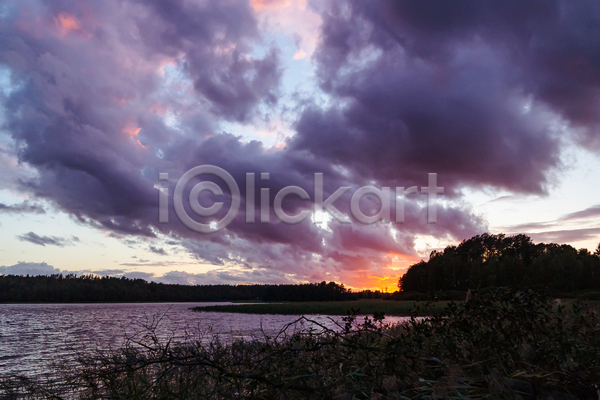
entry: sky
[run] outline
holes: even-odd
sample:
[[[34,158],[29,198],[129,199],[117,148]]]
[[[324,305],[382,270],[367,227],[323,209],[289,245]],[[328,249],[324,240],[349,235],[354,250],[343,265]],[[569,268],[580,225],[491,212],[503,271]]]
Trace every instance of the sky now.
[[[0,274],[99,274],[183,284],[269,284],[335,281],[355,289],[396,290],[397,281],[407,267],[435,251],[482,233],[528,234],[536,242],[566,243],[593,251],[600,241],[600,5],[597,1],[380,1],[253,0],[249,1],[137,0],[4,0],[0,5]],[[333,204],[342,217],[315,212],[315,174],[322,174],[324,200],[343,187],[347,189]],[[227,172],[241,192],[237,197],[222,177],[203,173],[181,183],[186,172],[197,166],[213,166]],[[363,224],[353,211],[354,198],[364,216],[381,215],[382,203],[391,202],[391,220]],[[436,200],[424,190],[432,173],[443,191]],[[282,222],[275,205],[279,199],[284,214],[307,216],[296,224]],[[302,189],[307,199],[295,193],[277,197],[289,185]],[[215,229],[237,202],[239,209],[222,228]],[[190,228],[185,218],[208,227],[208,234]],[[205,211],[214,204],[221,208],[211,216]],[[185,217],[174,210],[179,200]],[[248,185],[247,174],[254,174],[254,185]],[[398,219],[400,203],[404,208],[404,219]],[[179,185],[183,197],[174,196]]]

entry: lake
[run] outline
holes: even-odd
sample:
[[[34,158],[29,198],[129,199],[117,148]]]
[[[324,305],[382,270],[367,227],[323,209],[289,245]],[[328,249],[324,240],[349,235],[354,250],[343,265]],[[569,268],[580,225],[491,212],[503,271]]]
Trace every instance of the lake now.
[[[299,316],[285,315],[268,315],[202,312],[192,312],[189,307],[232,303],[98,303],[93,304],[0,304],[0,374],[22,374],[31,376],[50,373],[49,363],[58,360],[73,360],[77,352],[98,349],[106,350],[120,347],[128,337],[139,337],[150,327],[154,327],[159,338],[173,337],[180,342],[192,339],[209,340],[212,336],[199,334],[211,332],[223,340],[257,337],[261,335],[261,330],[271,336],[284,326],[296,320]],[[338,329],[332,320],[341,322],[341,316],[312,315],[307,317],[331,329]],[[386,317],[384,323],[395,323],[406,321],[409,317]]]

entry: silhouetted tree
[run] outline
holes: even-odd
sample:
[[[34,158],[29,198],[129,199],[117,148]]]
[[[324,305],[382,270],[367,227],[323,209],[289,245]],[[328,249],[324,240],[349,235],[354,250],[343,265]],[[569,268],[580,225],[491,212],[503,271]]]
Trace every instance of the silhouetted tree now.
[[[0,275],[0,302],[146,302],[151,301],[166,302],[239,301],[256,299],[278,301],[318,301],[349,300],[357,297],[342,285],[332,282],[327,282],[291,285],[177,285],[148,282],[142,279],[131,279],[124,277],[101,277],[93,275],[78,276],[71,274],[64,276],[59,274],[48,276],[28,276]]]
[[[534,244],[530,237],[522,234],[508,237],[503,234],[490,235],[486,233],[463,241],[457,246],[448,246],[442,251],[432,251],[429,261],[422,261],[411,266],[405,275],[399,279],[398,285],[401,291],[425,292],[451,290],[466,290],[472,288],[501,287],[513,287],[522,288],[540,285],[559,291],[574,291],[600,289],[600,244],[593,255],[586,249],[577,250],[570,245],[548,244]]]

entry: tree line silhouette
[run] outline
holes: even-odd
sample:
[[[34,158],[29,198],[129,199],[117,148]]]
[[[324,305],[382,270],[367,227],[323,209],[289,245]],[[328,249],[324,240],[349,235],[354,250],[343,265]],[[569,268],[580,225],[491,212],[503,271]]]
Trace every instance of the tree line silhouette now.
[[[402,293],[457,292],[478,288],[501,287],[525,288],[544,287],[556,293],[577,293],[600,290],[600,244],[593,254],[586,249],[578,250],[569,245],[550,243],[534,244],[530,237],[522,234],[513,236],[484,234],[475,236],[455,246],[448,246],[442,251],[432,251],[429,261],[422,261],[411,266],[405,275],[399,279],[398,286]],[[87,302],[198,302],[259,300],[268,301],[327,301],[350,300],[362,298],[390,298],[391,294],[371,291],[352,292],[341,284],[327,282],[290,285],[180,285],[149,282],[145,280],[92,275],[59,275],[46,276],[28,276],[0,275],[0,302],[48,302],[52,303]]]
[[[180,285],[149,282],[142,279],[131,279],[124,277],[101,277],[94,275],[84,275],[78,276],[71,274],[65,276],[60,274],[48,276],[30,276],[0,275],[0,302],[39,302],[60,303],[83,302],[199,302],[261,300],[268,301],[323,301],[350,300],[362,296],[357,293],[353,293],[342,285],[332,282],[313,283],[292,285]],[[371,291],[364,295],[372,295]]]
[[[463,241],[458,246],[448,246],[442,251],[432,251],[429,261],[422,261],[411,266],[405,275],[400,278],[398,285],[402,292],[429,292],[494,287],[528,288],[541,286],[555,292],[572,293],[600,289],[600,244],[593,254],[586,249],[578,250],[567,244],[544,243],[534,244],[529,236],[521,234],[513,236],[482,234]]]

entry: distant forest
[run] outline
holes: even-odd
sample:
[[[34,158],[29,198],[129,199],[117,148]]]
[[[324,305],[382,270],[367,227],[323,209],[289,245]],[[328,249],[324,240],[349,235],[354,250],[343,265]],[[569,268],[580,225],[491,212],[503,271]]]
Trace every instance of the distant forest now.
[[[65,276],[61,275],[43,276],[28,276],[0,275],[0,302],[36,302],[59,303],[86,302],[195,302],[260,300],[269,301],[326,301],[349,300],[368,297],[384,297],[383,293],[367,291],[353,293],[342,285],[332,282],[291,285],[200,285],[196,286],[165,284],[136,279],[105,277],[90,275],[77,276],[70,274]]]
[[[522,234],[513,236],[483,234],[464,241],[457,246],[448,246],[442,252],[435,251],[431,253],[429,261],[422,261],[411,266],[405,275],[399,279],[399,289],[404,292],[433,292],[454,290],[463,291],[470,289],[493,287],[503,287],[524,288],[543,287],[558,293],[574,293],[593,290],[600,290],[600,245],[593,254],[586,249],[578,250],[567,244],[534,244],[530,237]]]
[[[600,245],[593,254],[585,249],[578,250],[569,245],[533,243],[530,237],[523,235],[512,236],[483,234],[464,241],[456,246],[448,246],[442,251],[432,251],[429,260],[412,265],[398,283],[401,292],[394,295],[373,291],[352,292],[341,284],[330,282],[288,285],[179,285],[150,282],[140,279],[75,275],[28,276],[0,275],[0,302],[36,302],[59,303],[82,302],[199,302],[260,300],[265,301],[334,301],[373,298],[412,299],[409,294],[438,292],[451,293],[458,298],[463,298],[465,290],[495,287],[530,288],[544,287],[551,293],[571,293],[600,292]]]

